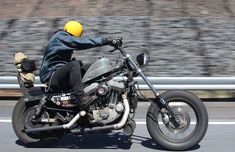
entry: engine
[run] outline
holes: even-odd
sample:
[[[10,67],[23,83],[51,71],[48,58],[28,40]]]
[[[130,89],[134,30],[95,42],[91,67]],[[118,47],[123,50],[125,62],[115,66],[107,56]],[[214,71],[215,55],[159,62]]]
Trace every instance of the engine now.
[[[99,99],[92,108],[92,123],[96,123],[102,125],[104,125],[110,123],[114,121],[124,112],[124,108],[123,103],[120,99],[120,94],[124,91],[125,87],[125,85],[124,84],[120,82],[116,82],[112,80],[109,81],[97,83],[93,83],[88,86],[85,89],[84,87],[84,92],[89,95],[94,95],[98,96]]]

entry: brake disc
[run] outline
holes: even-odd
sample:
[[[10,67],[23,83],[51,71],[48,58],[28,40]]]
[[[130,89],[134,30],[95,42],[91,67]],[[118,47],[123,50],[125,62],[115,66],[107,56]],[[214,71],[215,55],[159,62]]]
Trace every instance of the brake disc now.
[[[173,122],[169,121],[169,123],[165,124],[167,129],[171,132],[177,134],[183,133],[189,128],[191,121],[190,116],[183,108],[179,107],[173,107],[172,109],[176,116],[179,120],[180,123],[179,126],[175,126]]]

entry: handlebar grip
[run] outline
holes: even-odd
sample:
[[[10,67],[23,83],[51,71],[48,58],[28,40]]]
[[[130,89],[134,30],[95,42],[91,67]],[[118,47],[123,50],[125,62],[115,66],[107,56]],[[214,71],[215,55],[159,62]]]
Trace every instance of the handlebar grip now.
[[[114,47],[118,47],[122,46],[122,38],[116,38],[118,39],[113,39],[112,42],[111,42]]]

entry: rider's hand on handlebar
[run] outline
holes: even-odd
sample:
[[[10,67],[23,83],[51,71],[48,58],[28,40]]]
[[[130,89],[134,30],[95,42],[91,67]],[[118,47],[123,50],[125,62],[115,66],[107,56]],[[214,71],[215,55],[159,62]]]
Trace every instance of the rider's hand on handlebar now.
[[[109,45],[114,46],[112,47],[117,48],[122,45],[122,38],[118,38],[110,40]]]

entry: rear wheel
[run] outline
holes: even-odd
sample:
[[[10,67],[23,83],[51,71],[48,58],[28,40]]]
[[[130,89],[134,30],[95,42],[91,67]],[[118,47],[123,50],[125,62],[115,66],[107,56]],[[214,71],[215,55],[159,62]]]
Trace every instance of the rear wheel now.
[[[208,124],[208,116],[207,111],[204,105],[199,98],[187,92],[181,91],[171,91],[163,94],[162,96],[169,105],[177,117],[180,121],[178,126],[174,125],[171,119],[165,114],[160,112],[159,106],[155,103],[152,103],[148,109],[146,121],[147,121],[147,127],[149,132],[151,136],[157,143],[166,148],[172,150],[184,150],[189,148],[195,145],[201,141],[205,134],[207,130]]]
[[[44,127],[49,125],[45,123],[39,123],[34,120],[33,117],[36,111],[37,101],[35,101],[32,103],[27,104],[23,101],[22,97],[17,103],[14,108],[12,116],[12,124],[14,131],[17,136],[26,146],[31,147],[45,147],[50,145],[58,140],[64,133],[64,131],[51,131],[36,133],[27,133],[23,130],[33,128],[39,128]],[[39,115],[40,119],[48,118],[48,114],[47,112],[43,112]]]

